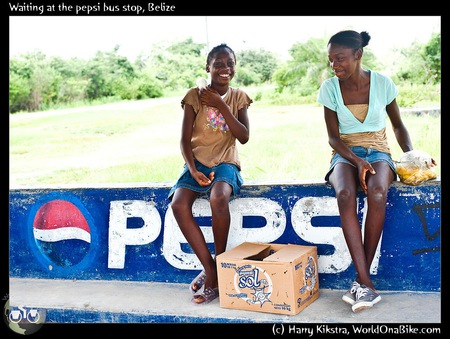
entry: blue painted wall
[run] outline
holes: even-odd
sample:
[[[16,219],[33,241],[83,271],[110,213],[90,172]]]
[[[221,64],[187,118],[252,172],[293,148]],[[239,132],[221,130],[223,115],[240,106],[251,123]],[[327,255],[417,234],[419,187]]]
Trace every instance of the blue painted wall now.
[[[45,188],[16,188],[10,190],[10,277],[70,279],[120,280],[189,283],[201,267],[175,223],[167,196],[170,186],[169,185],[140,186]],[[334,190],[323,183],[300,183],[284,184],[257,183],[244,185],[239,196],[230,202],[232,221],[229,240],[229,249],[245,241],[276,243],[291,243],[318,246],[320,287],[346,289],[354,276],[354,270],[341,232]],[[377,290],[441,291],[440,272],[441,182],[436,180],[414,187],[395,182],[389,192],[386,222],[376,259],[371,269]],[[213,252],[209,204],[206,199],[199,199],[194,206],[194,213]],[[365,216],[365,196],[361,193],[358,198],[358,214],[362,223]]]

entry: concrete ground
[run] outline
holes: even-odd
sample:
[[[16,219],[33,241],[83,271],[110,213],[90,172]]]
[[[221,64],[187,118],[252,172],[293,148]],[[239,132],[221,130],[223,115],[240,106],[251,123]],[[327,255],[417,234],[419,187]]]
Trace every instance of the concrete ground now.
[[[46,310],[46,323],[196,323],[237,323],[302,324],[441,324],[441,294],[437,292],[389,291],[379,291],[383,299],[371,308],[354,314],[349,306],[340,299],[345,291],[326,289],[320,289],[320,297],[296,315],[285,315],[221,308],[217,299],[206,305],[196,305],[191,302],[191,295],[186,284],[149,282],[111,281],[96,281],[10,278],[10,308],[22,306],[28,309]]]

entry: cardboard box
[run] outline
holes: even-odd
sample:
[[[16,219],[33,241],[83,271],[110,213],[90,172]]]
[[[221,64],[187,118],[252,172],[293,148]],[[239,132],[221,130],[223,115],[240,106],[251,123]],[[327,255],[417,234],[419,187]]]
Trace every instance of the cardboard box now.
[[[217,256],[216,259],[218,270],[220,307],[228,308],[291,315],[297,314],[319,297],[317,246],[306,246],[290,244],[269,244],[249,242],[245,242],[240,245]]]

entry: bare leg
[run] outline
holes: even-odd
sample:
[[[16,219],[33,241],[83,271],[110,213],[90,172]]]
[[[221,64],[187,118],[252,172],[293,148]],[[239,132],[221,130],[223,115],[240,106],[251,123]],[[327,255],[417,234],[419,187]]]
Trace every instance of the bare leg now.
[[[211,192],[210,201],[212,213],[212,228],[214,237],[215,251],[216,256],[224,252],[226,249],[228,239],[231,217],[229,207],[229,200],[232,192],[232,188],[228,183],[219,181],[213,185]],[[218,286],[216,261],[210,260],[205,268],[207,277],[205,281],[205,285],[214,288]]]
[[[201,263],[206,274],[204,288],[218,288],[218,282],[216,262],[210,252],[203,234],[192,213],[192,206],[198,196],[197,193],[187,189],[179,188],[174,194],[171,206],[176,220],[183,234]],[[226,249],[231,218],[229,208],[229,201],[232,191],[232,187],[225,182],[217,182],[212,185],[211,191],[210,202],[212,214],[212,229],[214,237],[215,249],[215,256],[223,253]]]
[[[367,261],[364,247],[362,239],[361,225],[360,225],[357,213],[356,198],[358,185],[357,180],[357,170],[352,166],[345,163],[338,163],[335,167],[329,178],[330,182],[335,189],[338,207],[340,215],[341,225],[346,242],[354,265],[357,273],[356,279],[360,284],[364,284],[369,287],[374,288],[370,278],[369,269],[370,265]]]
[[[360,283],[374,290],[374,286],[370,277],[370,266],[372,262],[381,236],[385,220],[387,195],[390,185],[394,178],[394,174],[388,165],[383,162],[376,162],[373,166],[377,174],[375,175],[368,174],[367,182],[368,186],[368,191],[367,198],[368,208],[365,227],[364,242],[362,240],[361,228],[359,222],[356,209],[357,177],[356,169],[348,164],[338,164],[335,168],[330,176],[330,182],[335,189],[341,221],[342,228],[347,245],[357,272],[356,280]]]
[[[210,263],[212,259],[211,254],[207,246],[203,233],[200,228],[193,215],[192,210],[193,204],[198,197],[197,193],[185,188],[178,188],[174,194],[171,206],[173,213],[182,233],[205,269],[210,266]]]
[[[216,182],[212,188],[210,201],[212,212],[212,221],[215,245],[215,249],[216,255],[223,253],[226,249],[231,219],[229,207],[229,202],[232,192],[232,188],[227,182]]]
[[[387,163],[383,162],[378,162],[373,164],[373,166],[377,174],[375,175],[369,175],[367,179],[368,189],[367,199],[368,207],[367,215],[365,224],[364,247],[366,260],[369,265],[372,263],[383,229],[385,221],[387,196],[391,184],[394,178],[394,174]],[[374,288],[368,284],[368,287]]]

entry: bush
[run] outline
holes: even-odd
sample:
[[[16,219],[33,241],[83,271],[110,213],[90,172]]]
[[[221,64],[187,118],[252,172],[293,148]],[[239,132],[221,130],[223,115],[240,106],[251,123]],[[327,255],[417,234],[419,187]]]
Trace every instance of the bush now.
[[[400,107],[406,107],[404,108],[415,107],[440,106],[441,90],[440,85],[431,85],[433,84],[422,85],[406,83],[402,83],[402,84],[398,86],[399,91],[399,95],[397,97],[397,102]]]

